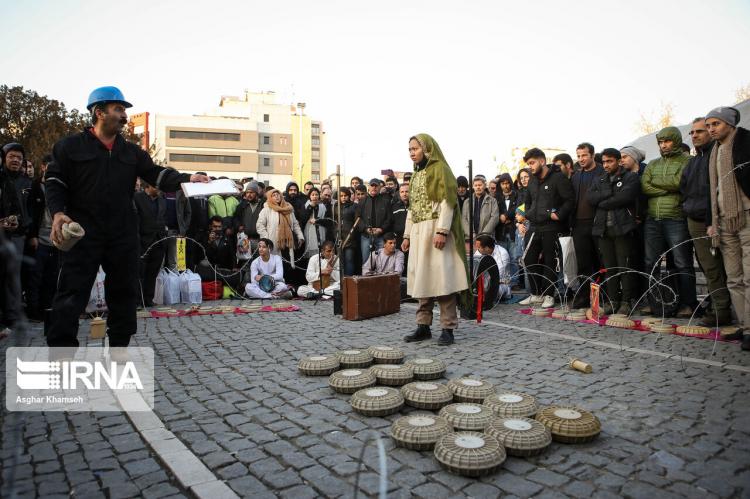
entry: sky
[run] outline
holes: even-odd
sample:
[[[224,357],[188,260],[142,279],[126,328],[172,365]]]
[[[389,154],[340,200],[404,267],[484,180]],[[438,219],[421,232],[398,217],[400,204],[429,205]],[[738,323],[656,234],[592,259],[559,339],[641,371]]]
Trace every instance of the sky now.
[[[131,112],[197,115],[217,106],[221,95],[240,95],[245,91],[275,91],[282,102],[307,102],[307,114],[322,122],[328,137],[328,171],[341,163],[344,174],[368,177],[385,168],[409,170],[408,137],[423,131],[435,137],[456,175],[468,173],[465,166],[472,158],[475,172],[496,175],[498,163],[510,160],[511,148],[534,146],[565,149],[573,153],[578,142],[589,141],[598,149],[622,146],[639,136],[636,125],[641,114],[655,116],[666,102],[673,105],[677,123],[685,123],[715,107],[735,103],[735,90],[750,83],[747,49],[750,45],[750,0],[579,1],[563,2],[550,0],[380,1],[335,0],[305,1],[96,1],[0,0],[2,11],[0,84],[19,85],[64,102],[70,108],[84,108],[89,91],[101,85],[117,85],[134,106]]]

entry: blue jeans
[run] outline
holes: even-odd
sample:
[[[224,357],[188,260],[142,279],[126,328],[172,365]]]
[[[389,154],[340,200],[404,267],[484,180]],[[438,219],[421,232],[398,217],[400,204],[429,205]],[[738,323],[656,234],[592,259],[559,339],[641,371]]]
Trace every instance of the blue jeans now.
[[[688,243],[673,247],[690,239],[687,223],[685,219],[666,219],[656,220],[649,216],[644,225],[645,259],[645,272],[651,272],[657,261],[664,252],[669,250],[673,257],[679,285],[680,304],[695,307],[697,303],[696,284],[693,262],[692,244]],[[658,278],[660,265],[654,271],[653,276]],[[648,286],[654,285],[653,280]]]
[[[509,268],[509,272],[511,277],[510,284],[512,286],[518,285],[519,281],[519,259],[523,252],[523,242],[522,244],[523,237],[519,235],[516,230],[516,240],[511,240],[510,236],[506,235],[504,240],[498,241],[498,244],[508,251],[510,257]],[[521,241],[520,246],[518,243],[519,237]]]
[[[360,240],[361,244],[362,264],[363,266],[369,257],[370,253],[370,236],[366,234],[362,234]],[[373,252],[384,247],[384,241],[382,236],[378,236],[373,238],[374,246]]]

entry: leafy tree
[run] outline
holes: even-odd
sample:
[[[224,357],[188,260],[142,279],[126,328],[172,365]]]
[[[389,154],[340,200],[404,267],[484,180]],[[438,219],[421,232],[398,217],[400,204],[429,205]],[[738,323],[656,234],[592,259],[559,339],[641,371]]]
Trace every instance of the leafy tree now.
[[[51,153],[53,145],[59,140],[70,134],[76,133],[91,125],[88,112],[81,112],[76,109],[68,110],[62,102],[43,96],[32,90],[25,90],[20,86],[10,87],[6,85],[0,85],[0,145],[10,142],[19,142],[25,147],[27,159],[37,164],[45,154]],[[133,133],[126,126],[123,135],[126,139],[138,143],[140,136]]]
[[[50,153],[55,142],[67,135],[80,131],[89,121],[88,116],[75,109],[69,111],[62,102],[43,96],[32,90],[24,90],[21,86],[11,87],[3,84],[0,88],[0,143],[14,142],[22,143],[26,150],[27,157],[36,163],[46,154]]]
[[[735,90],[735,95],[736,103],[738,104],[745,101],[745,100],[750,99],[750,83],[746,85]]]
[[[639,121],[636,124],[636,131],[643,135],[647,135],[658,131],[673,124],[674,120],[674,105],[670,103],[665,103],[661,102],[661,108],[655,118],[652,112],[648,117],[641,113]]]

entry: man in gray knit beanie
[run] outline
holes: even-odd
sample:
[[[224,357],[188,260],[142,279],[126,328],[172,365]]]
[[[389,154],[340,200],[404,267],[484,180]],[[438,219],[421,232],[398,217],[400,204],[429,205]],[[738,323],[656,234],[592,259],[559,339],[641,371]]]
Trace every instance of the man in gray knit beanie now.
[[[641,171],[640,165],[645,159],[645,153],[634,146],[626,146],[620,149],[620,152],[622,156],[620,162],[621,166],[628,170],[640,175]]]

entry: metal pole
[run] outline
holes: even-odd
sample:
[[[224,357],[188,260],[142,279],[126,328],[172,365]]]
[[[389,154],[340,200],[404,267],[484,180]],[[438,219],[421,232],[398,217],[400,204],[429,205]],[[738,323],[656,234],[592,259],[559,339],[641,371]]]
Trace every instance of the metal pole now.
[[[469,207],[469,254],[470,282],[473,282],[474,278],[473,249],[474,232],[473,228],[474,210],[474,195],[472,187],[473,187],[473,162],[469,158],[468,165],[470,188],[469,187],[470,194],[468,199],[470,200]]]

